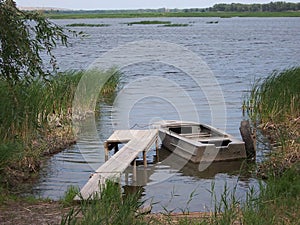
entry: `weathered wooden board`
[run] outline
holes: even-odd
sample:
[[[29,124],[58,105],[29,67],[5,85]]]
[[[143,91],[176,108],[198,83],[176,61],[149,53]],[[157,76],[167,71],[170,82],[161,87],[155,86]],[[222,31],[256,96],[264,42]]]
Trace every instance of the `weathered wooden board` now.
[[[106,180],[109,179],[120,178],[121,175],[130,164],[131,162],[135,160],[138,155],[142,152],[147,152],[157,139],[158,137],[158,130],[154,129],[149,130],[117,130],[107,139],[107,143],[111,143],[116,142],[126,143],[121,149],[96,170],[95,174],[91,177],[85,186],[81,189],[80,194],[83,199],[87,199],[95,193],[99,193],[100,190],[100,186],[104,185]],[[74,200],[81,200],[77,195]]]

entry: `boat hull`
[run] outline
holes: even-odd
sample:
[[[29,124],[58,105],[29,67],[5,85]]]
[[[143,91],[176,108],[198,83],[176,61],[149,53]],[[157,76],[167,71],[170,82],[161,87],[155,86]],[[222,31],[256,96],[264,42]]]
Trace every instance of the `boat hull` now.
[[[188,130],[189,123],[179,124],[175,129],[174,123],[170,126],[164,125],[159,128],[159,136],[162,142],[162,145],[167,149],[185,159],[194,163],[206,162],[221,161],[226,161],[242,159],[246,158],[245,143],[225,133],[211,127],[207,125],[193,123],[191,126],[195,126],[190,130],[200,129],[194,127],[200,126],[203,131],[204,128],[207,134],[208,130],[211,134],[208,136],[204,136],[201,132],[197,134],[193,133],[180,133],[176,129],[180,128],[184,127],[183,131],[184,130]]]

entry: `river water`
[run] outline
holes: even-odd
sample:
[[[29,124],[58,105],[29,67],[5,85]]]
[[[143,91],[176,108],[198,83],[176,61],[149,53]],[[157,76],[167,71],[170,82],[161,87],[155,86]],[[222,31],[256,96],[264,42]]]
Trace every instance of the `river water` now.
[[[210,104],[223,104],[225,108],[217,113],[216,117],[225,119],[227,132],[240,138],[238,127],[243,117],[241,110],[243,99],[255,79],[267,77],[273,71],[300,65],[300,18],[158,18],[173,23],[190,24],[186,27],[165,27],[158,25],[139,25],[127,26],[128,22],[147,20],[158,20],[157,18],[137,19],[101,19],[55,20],[54,22],[61,25],[76,23],[110,24],[106,27],[89,27],[71,28],[77,31],[83,31],[88,35],[83,38],[72,38],[70,48],[58,47],[55,52],[61,70],[76,69],[86,69],[103,54],[118,47],[135,41],[137,45],[153,41],[175,44],[198,55],[213,75],[210,86],[204,83],[195,85],[194,79],[175,65],[185,63],[189,66],[188,58],[178,58],[178,51],[174,65],[153,61],[136,63],[123,66],[116,100],[103,102],[97,105],[100,115],[85,122],[85,136],[80,141],[80,145],[75,145],[45,161],[39,180],[33,189],[34,195],[54,199],[60,199],[70,185],[82,187],[87,181],[90,174],[104,162],[104,155],[102,144],[118,125],[124,104],[134,102],[127,113],[126,123],[120,128],[141,127],[148,129],[148,125],[159,119],[186,119],[212,124],[214,117]],[[214,190],[219,199],[225,185],[231,190],[235,189],[237,198],[243,200],[250,187],[258,188],[258,181],[245,173],[239,173],[241,162],[214,163],[204,171],[199,171],[197,166],[190,163],[180,169],[175,169],[181,158],[175,158],[174,165],[165,163],[164,159],[168,157],[168,152],[162,148],[159,155],[159,162],[156,163],[155,151],[153,147],[148,157],[150,164],[146,170],[140,165],[137,172],[138,179],[144,181],[143,185],[135,184],[129,170],[129,181],[122,180],[124,191],[135,191],[139,185],[143,192],[141,199],[155,202],[153,211],[174,210],[205,211],[210,210],[213,205],[209,190]],[[211,103],[206,90],[207,86],[214,92],[221,91],[222,102]],[[267,150],[264,145],[258,145],[257,161],[263,160],[264,154]],[[188,94],[198,118],[194,117],[190,109],[190,104],[178,90]],[[89,129],[95,125],[98,135],[96,140],[93,135],[89,136]],[[162,46],[160,54],[169,56],[173,53]],[[134,56],[134,47],[119,58]],[[194,193],[193,200],[189,201],[191,193]],[[211,21],[218,21],[218,23],[207,23]]]

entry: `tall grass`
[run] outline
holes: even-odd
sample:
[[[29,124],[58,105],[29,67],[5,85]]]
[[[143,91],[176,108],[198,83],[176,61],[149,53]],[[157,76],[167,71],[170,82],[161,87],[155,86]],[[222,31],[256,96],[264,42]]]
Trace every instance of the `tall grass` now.
[[[80,78],[83,72],[70,73],[72,72],[66,72],[58,75],[52,78],[47,82],[36,80],[31,84],[23,83],[17,84],[13,89],[3,80],[0,81],[0,99],[1,103],[0,110],[1,111],[0,116],[1,125],[0,132],[0,137],[3,142],[17,140],[21,140],[25,143],[27,143],[43,129],[49,128],[51,117],[66,117],[68,113],[68,110],[71,106],[73,93]]]
[[[292,117],[297,118],[300,114],[300,68],[294,68],[279,72],[275,72],[270,76],[265,79],[261,79],[256,82],[253,86],[251,92],[248,103],[248,108],[251,109],[250,114],[253,120],[257,120],[262,123],[273,122],[281,122],[285,120]]]
[[[189,225],[192,224],[201,224],[205,225],[212,224],[248,224],[258,225],[271,224],[300,224],[299,214],[300,210],[300,162],[284,172],[281,176],[270,176],[266,182],[259,182],[259,189],[250,186],[245,198],[237,197],[236,188],[229,189],[225,183],[223,193],[219,196],[216,195],[214,184],[213,182],[210,191],[213,208],[211,212],[206,214],[202,213],[189,215],[190,211],[182,211],[183,215],[177,215],[170,212],[166,211],[164,215],[141,215],[137,216],[135,212],[142,204],[139,200],[139,193],[131,195],[123,196],[119,185],[109,180],[104,189],[101,189],[100,194],[95,194],[90,200],[82,200],[79,206],[75,206],[62,219],[61,224],[156,224],[160,225],[171,224]],[[193,191],[186,207],[195,196]],[[72,195],[66,199],[71,199],[75,193],[71,190]]]
[[[60,73],[53,77],[50,77],[48,81],[36,80],[31,84],[23,83],[18,84],[12,89],[5,80],[0,80],[0,99],[1,103],[0,108],[0,120],[1,124],[0,131],[0,137],[2,141],[20,139],[26,143],[32,139],[39,131],[53,128],[50,126],[56,126],[55,122],[65,123],[69,121],[71,112],[73,98],[79,81],[85,72],[83,71],[67,71],[69,72]],[[99,91],[98,95],[107,95],[115,91],[118,81],[118,76],[111,76],[107,83],[101,91]],[[98,71],[92,71],[95,73]]]
[[[271,155],[267,161],[260,165],[260,172],[263,177],[269,173],[280,175],[284,170],[300,160],[300,77],[300,67],[279,72],[275,72],[265,79],[260,80],[253,85],[248,101],[248,112],[251,119],[258,128],[262,129],[263,133],[268,135],[271,142],[277,146],[277,150]]]
[[[70,210],[68,214],[62,219],[61,223],[62,225],[79,224],[83,224],[96,225],[100,224],[107,225],[113,224],[119,225],[128,224],[147,224],[145,222],[136,216],[136,210],[140,207],[142,203],[138,200],[139,196],[139,193],[136,194],[123,196],[121,190],[120,186],[112,181],[108,181],[105,186],[106,187],[100,189],[100,194],[95,194],[92,199],[86,200],[82,200],[79,207],[76,207]]]
[[[47,81],[38,79],[29,84],[27,83],[19,83],[12,87],[4,80],[0,80],[0,161],[0,183],[4,181],[3,174],[5,174],[6,180],[11,176],[13,181],[14,172],[11,170],[20,170],[23,172],[36,172],[39,167],[39,161],[42,154],[50,148],[60,147],[65,142],[74,142],[74,136],[72,133],[72,107],[74,95],[77,89],[77,85],[85,73],[97,73],[97,76],[104,76],[104,72],[98,71],[67,71],[48,78]],[[119,73],[110,69],[105,76],[110,77],[102,89],[97,93],[97,97],[111,95],[117,86]],[[8,170],[7,165],[13,165]]]
[[[247,201],[241,205],[240,214],[240,220],[245,224],[299,224],[300,220],[298,216],[299,215],[300,207],[299,201],[300,199],[300,170],[299,164],[285,171],[280,177],[276,176],[271,176],[267,181],[266,185],[260,185],[260,193],[257,197],[252,190],[248,195]]]
[[[225,185],[223,193],[221,195],[220,200],[217,200],[212,184],[211,194],[214,205],[214,211],[211,217],[201,217],[189,219],[188,217],[180,220],[179,224],[185,225],[192,224],[225,224],[223,225],[232,224],[251,224],[255,225],[274,224],[299,224],[300,222],[299,214],[300,210],[300,163],[298,165],[285,171],[281,177],[275,176],[270,177],[266,183],[260,183],[259,190],[255,191],[253,187],[249,188],[245,201],[241,201],[236,195],[234,188],[231,192]],[[173,224],[173,221],[172,221],[167,224]],[[164,225],[164,222],[159,223]]]

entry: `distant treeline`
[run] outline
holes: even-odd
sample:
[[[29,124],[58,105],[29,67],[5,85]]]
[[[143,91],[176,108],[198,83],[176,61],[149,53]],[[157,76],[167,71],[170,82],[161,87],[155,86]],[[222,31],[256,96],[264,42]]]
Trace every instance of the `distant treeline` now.
[[[294,3],[279,1],[281,2],[271,2],[267,4],[242,4],[238,3],[226,4],[216,4],[212,7],[207,10],[211,11],[232,12],[275,12],[292,11],[296,11],[300,10],[300,3]]]

